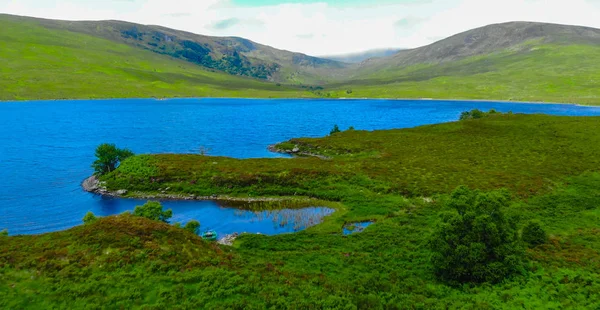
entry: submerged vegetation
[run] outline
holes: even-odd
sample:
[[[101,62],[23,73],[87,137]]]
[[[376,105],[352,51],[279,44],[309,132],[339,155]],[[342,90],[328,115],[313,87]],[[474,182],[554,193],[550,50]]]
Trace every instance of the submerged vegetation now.
[[[600,175],[599,168],[600,138],[595,134],[600,118],[496,114],[483,118],[417,128],[371,132],[351,130],[317,139],[292,139],[283,145],[328,158],[304,157],[289,159],[237,159],[191,155],[140,155],[127,158],[117,169],[100,177],[110,190],[127,189],[129,195],[159,193],[167,188],[170,193],[204,196],[224,194],[245,199],[258,196],[291,196],[290,201],[304,201],[308,197],[325,198],[336,211],[321,224],[297,233],[274,236],[239,235],[232,247],[207,242],[181,228],[129,214],[102,218],[71,230],[36,236],[0,237],[0,308],[102,307],[110,308],[311,309],[399,309],[600,308],[600,229]],[[361,233],[344,235],[341,229],[372,221]],[[264,209],[281,207],[281,200],[265,200]]]

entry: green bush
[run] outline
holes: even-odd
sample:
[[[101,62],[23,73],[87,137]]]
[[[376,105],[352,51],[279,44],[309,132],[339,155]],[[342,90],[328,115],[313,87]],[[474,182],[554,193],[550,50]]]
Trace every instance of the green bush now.
[[[548,238],[547,234],[539,222],[534,221],[530,221],[523,229],[521,239],[530,247],[534,247],[538,245],[546,243]]]
[[[5,229],[1,231],[0,232],[0,237],[4,236],[8,236],[8,231],[9,230]]]
[[[502,113],[495,111],[497,110],[492,109],[487,112],[484,112],[478,109],[474,109],[470,111],[465,111],[461,113],[460,120],[477,119],[483,118],[492,115],[496,114],[500,114]]]
[[[200,222],[196,220],[192,220],[188,222],[184,227],[185,230],[189,231],[194,234],[198,234],[201,226]]]
[[[97,221],[99,219],[90,211],[84,216],[83,221],[83,223],[86,225],[91,224]]]
[[[340,130],[338,125],[336,123],[331,131],[330,130],[330,135],[334,135],[333,134],[341,132],[341,130]]]
[[[471,190],[462,185],[453,192],[447,206],[455,210],[450,213],[444,213],[442,224],[439,224],[430,241],[431,250],[433,251],[432,262],[435,274],[443,281],[452,284],[466,283],[470,282],[477,283],[485,282],[496,283],[511,275],[523,270],[524,250],[519,240],[515,222],[508,219],[501,210],[508,205],[510,199],[507,191],[497,191],[486,193]]]
[[[168,221],[172,216],[172,210],[170,209],[163,211],[163,206],[159,202],[153,201],[147,201],[144,205],[140,206],[136,206],[135,211],[134,209],[133,215],[147,218],[153,220],[168,223]]]

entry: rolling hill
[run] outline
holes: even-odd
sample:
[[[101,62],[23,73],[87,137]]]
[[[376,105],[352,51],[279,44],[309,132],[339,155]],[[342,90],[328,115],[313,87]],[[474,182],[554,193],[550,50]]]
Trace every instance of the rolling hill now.
[[[313,97],[476,99],[556,102],[587,104],[600,104],[600,96],[597,91],[600,80],[600,30],[586,27],[526,22],[514,22],[490,25],[461,33],[424,47],[400,51],[390,56],[371,58],[359,63],[348,63],[280,50],[241,38],[204,36],[157,26],[149,26],[117,21],[62,21],[0,15],[0,62],[3,66],[0,99],[106,98],[123,97]]]
[[[347,73],[348,79],[327,86],[333,96],[414,98],[495,99],[508,100],[570,102],[589,104],[600,104],[600,97],[596,90],[600,81],[600,30],[586,27],[524,22],[512,22],[503,24],[495,24],[465,32],[420,48],[401,51],[393,56],[367,60]]]
[[[300,88],[284,86],[245,77],[233,76],[226,73],[208,69],[186,61],[102,38],[63,29],[50,28],[40,25],[40,20],[0,15],[0,100],[52,99],[99,98],[197,97],[302,97],[315,95]]]
[[[181,59],[208,68],[222,71],[234,75],[245,76],[269,81],[295,84],[302,83],[317,84],[325,82],[334,70],[349,67],[345,63],[277,49],[242,38],[236,37],[217,37],[205,36],[159,26],[143,25],[120,21],[63,21],[39,19],[34,19],[38,24],[51,29],[61,29],[86,34],[158,53]]]

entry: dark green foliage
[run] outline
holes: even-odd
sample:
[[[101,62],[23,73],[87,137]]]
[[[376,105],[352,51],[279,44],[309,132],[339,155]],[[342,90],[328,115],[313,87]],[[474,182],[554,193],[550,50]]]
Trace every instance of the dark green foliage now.
[[[0,237],[4,236],[8,236],[8,231],[9,230],[5,229],[1,231],[0,232]]]
[[[470,111],[465,111],[461,113],[460,118],[461,122],[462,120],[475,119],[479,119],[485,117],[486,117],[497,114],[502,114],[496,111],[497,110],[492,109],[487,112],[484,112],[478,109],[474,109]]]
[[[336,123],[330,132],[330,135],[334,135],[333,134],[341,132],[341,131],[338,125]]]
[[[106,143],[98,146],[95,152],[96,160],[92,165],[95,171],[95,175],[103,175],[109,172],[114,171],[121,161],[125,160],[125,159],[134,155],[130,150],[126,149],[120,149],[115,146],[115,144],[106,144]]]
[[[536,221],[531,221],[523,228],[522,235],[522,239],[525,243],[531,247],[535,247],[535,246],[543,244],[547,242],[548,238],[546,231],[542,227],[540,223]]]
[[[83,223],[86,225],[95,223],[98,219],[90,210],[84,217],[83,219]]]
[[[136,207],[133,213],[134,216],[138,216],[146,218],[157,221],[168,223],[168,221],[172,216],[172,210],[170,209],[163,211],[163,206],[159,202],[155,201],[147,201],[144,205],[140,206],[136,206]]]
[[[432,262],[435,274],[443,281],[453,284],[467,283],[471,282],[478,283],[486,282],[497,283],[509,276],[523,271],[523,263],[524,251],[519,241],[515,221],[506,217],[502,209],[507,207],[511,196],[505,191],[499,191],[486,193],[470,190],[465,187],[459,187],[452,194],[446,206],[455,211],[443,214],[442,221],[431,238]]]
[[[200,222],[196,220],[190,220],[184,227],[184,229],[194,234],[198,234],[201,226]]]

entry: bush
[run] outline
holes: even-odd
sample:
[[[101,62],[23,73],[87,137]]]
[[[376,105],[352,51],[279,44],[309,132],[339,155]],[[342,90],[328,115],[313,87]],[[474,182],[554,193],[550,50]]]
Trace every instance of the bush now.
[[[340,130],[338,125],[336,124],[330,132],[330,135],[334,135],[333,134],[341,132],[341,130]]]
[[[92,224],[93,223],[97,221],[99,219],[90,211],[84,216],[83,221],[84,225]]]
[[[121,149],[117,148],[114,144],[102,144],[97,147],[95,154],[97,159],[92,165],[95,171],[95,175],[102,175],[115,170],[118,166],[120,162],[134,155],[130,150],[126,149]]]
[[[199,221],[194,220],[190,220],[185,226],[184,229],[193,233],[194,234],[198,234],[201,225]]]
[[[5,229],[1,231],[0,232],[0,237],[4,236],[8,236],[8,231],[9,230]]]
[[[461,113],[460,120],[477,119],[483,118],[492,115],[496,114],[500,114],[502,113],[495,111],[497,110],[492,109],[487,112],[484,112],[478,109],[474,109],[470,111],[465,111]]]
[[[546,243],[548,238],[547,234],[539,222],[534,221],[530,221],[523,229],[521,239],[530,247],[534,247]]]
[[[432,260],[434,271],[438,278],[450,284],[469,283],[467,282],[480,283],[484,282],[497,283],[510,275],[523,271],[523,264],[524,250],[519,240],[515,222],[506,218],[502,210],[510,201],[508,191],[498,191],[486,193],[470,190],[463,186],[456,189],[451,195],[448,206],[455,211],[444,214],[442,222],[438,226],[430,241],[431,250],[433,251]]]
[[[133,215],[147,218],[153,220],[168,223],[168,221],[172,216],[172,210],[170,209],[163,211],[163,206],[159,202],[153,201],[147,201],[144,205],[140,206],[136,206]]]

